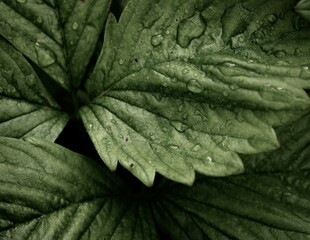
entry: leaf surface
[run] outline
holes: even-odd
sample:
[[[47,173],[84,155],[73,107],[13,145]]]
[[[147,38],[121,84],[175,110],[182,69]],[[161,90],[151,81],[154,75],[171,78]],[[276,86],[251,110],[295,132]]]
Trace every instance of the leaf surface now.
[[[253,155],[250,156],[246,155],[242,157],[244,163],[247,171],[256,172],[278,172],[295,171],[299,169],[304,170],[310,170],[310,166],[309,162],[310,156],[310,112],[297,121],[290,124],[290,125],[277,129],[277,131],[281,145],[281,147],[275,151]]]
[[[0,17],[0,34],[13,44],[16,48],[40,67],[64,88],[68,90],[74,87],[78,87],[83,76],[97,42],[110,6],[110,0],[79,1],[73,0],[64,1],[44,0],[34,1],[36,0],[0,0],[0,9],[2,13]]]
[[[165,199],[154,205],[154,215],[162,230],[170,235],[172,239],[196,240],[209,239],[215,240],[220,239],[230,239],[251,240],[268,239],[272,240],[309,239],[310,235],[310,214],[309,171],[302,171],[298,172],[290,172],[278,174],[246,174],[243,176],[220,178],[208,178],[204,177],[196,180],[195,185],[190,188],[173,184],[166,186],[167,193]]]
[[[35,136],[44,138],[51,141],[55,140],[63,129],[68,120],[67,114],[63,113],[57,103],[51,97],[38,78],[32,67],[21,54],[4,39],[0,37],[0,123],[0,136],[19,138],[26,136]]]
[[[81,115],[87,130],[100,156],[111,170],[115,170],[118,162],[147,185],[152,185],[156,171],[170,179],[190,185],[194,182],[194,171],[213,176],[222,176],[241,173],[244,169],[237,153],[250,154],[271,150],[278,147],[278,142],[272,127],[285,124],[303,113],[309,106],[309,98],[302,88],[310,88],[309,57],[309,29],[299,22],[291,1],[283,1],[280,5],[266,1],[192,1],[162,1],[134,0],[129,2],[120,18],[119,23],[111,14],[108,19],[105,35],[105,43],[93,74],[87,83],[87,88],[92,100],[91,104],[81,109]],[[273,29],[270,35],[267,29]]]
[[[0,239],[66,239],[70,240],[117,239],[158,239],[154,227],[152,216],[148,209],[120,198],[118,191],[121,183],[119,179],[87,157],[77,154],[55,144],[35,138],[27,138],[27,141],[0,137],[0,179],[1,183],[0,190]]]

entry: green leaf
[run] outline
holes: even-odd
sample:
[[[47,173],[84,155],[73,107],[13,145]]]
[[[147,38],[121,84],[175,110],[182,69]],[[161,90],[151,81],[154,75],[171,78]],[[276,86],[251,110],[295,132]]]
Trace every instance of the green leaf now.
[[[273,2],[267,1],[201,1],[167,1],[133,0],[128,3],[118,23],[112,14],[108,17],[105,35],[105,43],[93,74],[87,83],[88,92],[93,100],[89,105],[81,109],[81,116],[85,126],[100,156],[111,170],[115,170],[118,162],[147,185],[152,185],[156,171],[170,179],[189,185],[193,183],[195,170],[206,175],[221,176],[243,172],[243,166],[237,153],[250,154],[271,150],[278,147],[278,142],[272,127],[286,124],[302,114],[309,106],[309,98],[302,88],[310,88],[309,56],[309,28],[301,24],[293,8],[292,1]]]
[[[154,224],[150,210],[132,202],[120,198],[118,192],[121,182],[107,170],[102,168],[92,160],[49,142],[34,138],[29,138],[25,141],[0,137],[0,229],[0,239],[66,239],[70,240],[119,239],[159,239],[154,229]]]
[[[309,179],[310,171],[275,174],[247,174],[243,176],[220,178],[203,178],[197,179],[194,186],[190,188],[174,184],[165,185],[166,195],[164,199],[153,206],[153,211],[160,228],[174,239],[190,240],[215,239],[226,239],[255,240],[265,239],[272,240],[309,239],[310,235],[310,194],[309,189],[310,183]]]
[[[281,146],[278,150],[270,152],[248,156],[243,156],[242,159],[245,165],[247,171],[260,172],[276,172],[295,171],[298,169],[306,170],[310,170],[310,166],[309,162],[310,156],[310,112],[297,121],[287,126],[277,129]]]
[[[299,1],[297,5],[295,7],[296,12],[297,12],[302,16],[309,21],[310,21],[310,1],[308,0],[302,0],[300,1]]]
[[[76,87],[79,85],[91,56],[95,47],[109,9],[111,0],[78,1],[74,0],[62,1],[56,1],[52,0],[48,1],[18,0],[2,0],[0,3],[0,9],[2,13],[0,17],[0,34],[13,44],[16,48],[40,67],[62,86],[68,90],[71,86]]]
[[[26,136],[35,136],[44,138],[51,141],[55,140],[63,129],[68,120],[68,116],[60,110],[60,108],[57,104],[51,97],[38,78],[36,74],[30,65],[22,55],[13,47],[0,36],[0,136],[3,136],[19,138]]]

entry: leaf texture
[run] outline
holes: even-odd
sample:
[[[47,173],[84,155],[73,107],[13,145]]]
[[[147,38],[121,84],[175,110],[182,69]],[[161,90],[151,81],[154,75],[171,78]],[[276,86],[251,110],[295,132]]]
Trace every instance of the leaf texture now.
[[[209,239],[215,240],[220,239],[230,239],[251,240],[268,239],[272,240],[309,239],[310,233],[309,171],[301,171],[297,173],[290,172],[278,174],[246,174],[243,176],[220,178],[204,178],[197,179],[194,186],[190,188],[173,184],[166,186],[167,191],[166,198],[154,206],[154,215],[163,231],[168,232],[172,239],[196,240]]]
[[[71,0],[67,1],[19,0],[0,0],[0,9],[2,13],[0,17],[0,34],[13,44],[16,48],[40,67],[65,89],[69,90],[73,87],[78,87],[94,50],[108,12],[111,0],[79,1]]]
[[[26,136],[35,136],[44,138],[51,141],[55,140],[63,129],[68,120],[67,114],[63,113],[58,105],[51,97],[38,78],[36,74],[30,65],[22,55],[4,39],[0,37],[0,124],[0,136],[19,138]]]
[[[121,184],[120,180],[92,160],[49,142],[36,138],[27,138],[27,141],[0,137],[0,179],[1,183],[0,190],[0,239],[68,239],[72,240],[117,239],[158,239],[151,213],[149,209],[118,197]]]
[[[310,88],[309,53],[309,29],[293,10],[294,1],[271,2],[267,1],[162,1],[134,0],[129,2],[118,21],[110,14],[106,27],[104,45],[93,74],[87,82],[87,88],[93,102],[81,109],[81,116],[88,132],[100,156],[111,170],[115,170],[118,162],[148,186],[152,185],[156,172],[172,180],[190,185],[194,182],[195,171],[212,176],[224,176],[243,172],[243,166],[238,154],[251,154],[272,150],[279,146],[273,127],[283,125],[302,115],[309,106],[309,98],[302,88]]]

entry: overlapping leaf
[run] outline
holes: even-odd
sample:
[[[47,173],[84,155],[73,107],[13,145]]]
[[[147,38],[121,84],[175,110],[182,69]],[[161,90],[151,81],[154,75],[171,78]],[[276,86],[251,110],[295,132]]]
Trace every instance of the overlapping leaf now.
[[[38,78],[36,74],[30,65],[22,55],[4,39],[0,37],[0,136],[3,136],[19,138],[25,136],[35,136],[44,138],[53,141],[56,139],[68,121],[68,117],[65,113],[61,112],[60,108],[54,100],[50,96]]]
[[[93,100],[91,104],[81,109],[81,116],[96,148],[103,160],[111,170],[115,169],[118,162],[128,169],[143,182],[147,185],[152,185],[156,171],[172,180],[192,185],[195,170],[208,175],[223,176],[242,172],[243,166],[237,153],[252,154],[277,148],[278,143],[272,127],[285,124],[301,114],[309,105],[309,98],[301,88],[310,87],[309,54],[309,29],[293,9],[295,2],[286,0],[281,2],[259,1],[165,1],[134,0],[129,2],[118,23],[111,14],[108,20],[105,35],[105,43],[93,75],[87,83],[88,91]]]
[[[297,169],[306,170],[310,170],[310,161],[309,163],[310,155],[310,114],[308,113],[296,122],[293,123],[285,127],[278,129],[279,139],[281,146],[278,150],[266,153],[259,154],[250,156],[243,156],[242,158],[246,167],[247,171],[260,172],[275,172],[296,171]]]
[[[309,239],[310,235],[310,213],[309,170],[304,172],[275,174],[247,174],[243,176],[220,178],[204,178],[197,180],[194,186],[190,188],[173,184],[167,187],[167,192],[166,199],[154,205],[154,214],[162,229],[171,235],[172,239],[196,240],[209,239],[215,240],[220,239],[227,239],[254,240],[265,239],[272,240]]]
[[[74,0],[63,1],[45,0],[0,0],[0,10],[2,13],[0,17],[0,34],[8,40],[25,55],[39,66],[64,88],[68,89],[79,85],[94,49],[108,12],[111,0],[78,1]]]
[[[0,190],[0,239],[67,239],[74,240],[87,239],[91,240],[98,239],[158,239],[155,230],[151,213],[148,208],[144,208],[129,201],[118,197],[120,188],[120,181],[104,169],[94,164],[92,160],[51,143],[34,138],[29,138],[27,142],[21,140],[6,138],[0,138]]]

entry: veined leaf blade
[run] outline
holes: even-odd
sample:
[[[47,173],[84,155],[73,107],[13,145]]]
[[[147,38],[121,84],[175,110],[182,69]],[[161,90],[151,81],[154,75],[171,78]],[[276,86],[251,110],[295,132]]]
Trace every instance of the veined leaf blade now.
[[[0,70],[0,135],[3,136],[19,138],[26,136],[35,136],[44,138],[51,141],[55,140],[64,128],[68,120],[68,115],[61,111],[61,110],[57,103],[51,97],[38,78],[31,66],[21,54],[2,38],[0,40],[0,62],[3,64]]]
[[[104,45],[93,74],[87,82],[87,89],[93,100],[89,105],[81,109],[81,117],[100,156],[110,169],[114,170],[119,162],[147,185],[151,185],[156,171],[169,179],[191,185],[194,179],[194,170],[212,176],[222,176],[240,173],[244,170],[238,154],[251,154],[273,150],[279,146],[273,127],[284,125],[300,116],[309,108],[310,100],[303,88],[310,88],[309,61],[307,54],[310,50],[308,29],[297,22],[293,27],[289,24],[292,18],[272,15],[273,10],[288,12],[287,16],[297,17],[293,10],[293,5],[287,1],[280,6],[280,10],[267,1],[253,2],[247,1],[242,4],[237,1],[182,1],[177,3],[172,1],[158,1],[136,0],[129,2],[118,22],[111,14],[107,22]],[[261,40],[258,36],[267,28],[275,27],[275,33]],[[294,32],[302,38],[289,34],[282,38],[284,32]],[[280,50],[285,44],[289,45],[284,52]],[[278,42],[279,46],[272,48],[272,42]],[[235,44],[237,36],[243,44]],[[290,63],[284,61],[285,57],[292,59]],[[292,50],[302,48],[298,54]],[[258,6],[262,11],[254,11]],[[236,22],[230,22],[235,16]]]
[[[1,174],[0,199],[0,238],[5,239],[14,238],[21,239],[65,239],[76,240],[80,239],[89,240],[101,238],[116,239],[158,239],[153,220],[149,208],[131,201],[123,201],[119,196],[118,190],[122,189],[123,183],[108,171],[97,164],[93,160],[52,143],[36,138],[28,138],[24,141],[19,139],[6,138],[0,137],[0,170]]]

